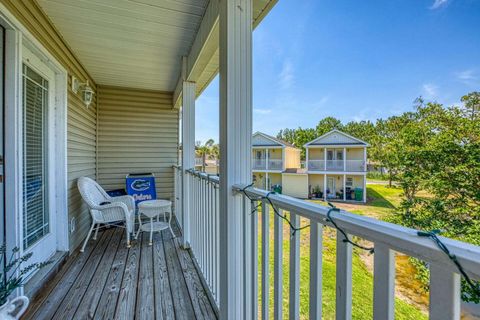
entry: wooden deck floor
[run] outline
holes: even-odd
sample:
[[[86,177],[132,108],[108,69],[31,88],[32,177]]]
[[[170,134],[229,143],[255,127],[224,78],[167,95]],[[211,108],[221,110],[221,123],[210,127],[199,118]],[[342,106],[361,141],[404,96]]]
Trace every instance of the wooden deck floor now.
[[[120,228],[113,228],[100,233],[96,241],[91,240],[84,253],[77,253],[70,257],[60,271],[31,303],[24,319],[195,319],[216,319],[215,313],[188,251],[181,249],[178,238],[173,239],[169,232],[164,230],[162,234],[155,234],[153,246],[148,246],[148,235],[133,243],[131,248],[127,250],[124,230]]]

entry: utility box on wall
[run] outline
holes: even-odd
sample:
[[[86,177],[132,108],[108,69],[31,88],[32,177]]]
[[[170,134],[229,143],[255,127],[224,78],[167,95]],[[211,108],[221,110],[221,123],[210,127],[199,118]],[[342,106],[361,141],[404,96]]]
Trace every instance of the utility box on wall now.
[[[128,174],[126,177],[126,186],[127,194],[133,196],[135,200],[136,205],[143,201],[156,199],[156,193],[155,178],[153,173],[142,173],[140,174]]]

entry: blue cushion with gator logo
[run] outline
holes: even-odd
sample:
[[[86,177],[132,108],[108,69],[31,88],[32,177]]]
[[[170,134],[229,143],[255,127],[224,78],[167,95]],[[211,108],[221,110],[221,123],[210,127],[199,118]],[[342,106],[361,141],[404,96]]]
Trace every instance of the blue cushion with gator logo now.
[[[126,180],[126,189],[128,194],[134,197],[136,205],[141,202],[147,200],[154,200],[158,197],[156,195],[155,180],[155,176],[151,173],[143,173],[139,174],[131,174],[127,175]]]

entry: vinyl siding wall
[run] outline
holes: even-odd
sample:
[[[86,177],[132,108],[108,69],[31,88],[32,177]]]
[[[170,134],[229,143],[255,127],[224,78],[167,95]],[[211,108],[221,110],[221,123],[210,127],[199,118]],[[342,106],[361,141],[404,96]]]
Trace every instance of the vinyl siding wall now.
[[[72,74],[82,82],[88,79],[96,92],[95,83],[86,70],[67,45],[47,17],[34,0],[0,0],[10,13],[14,15],[29,31],[63,66],[67,70],[69,82],[68,92],[67,127],[67,153],[68,187],[68,206],[69,222],[72,218],[76,218],[76,230],[69,235],[69,244],[70,250],[75,249],[85,237],[90,221],[90,216],[77,190],[76,181],[80,176],[89,176],[95,179],[96,169],[95,159],[96,153],[96,101],[87,110],[80,98],[80,94],[74,94],[71,90],[70,82]]]
[[[347,155],[346,159],[349,160],[363,160],[364,156],[364,148],[347,148]]]
[[[320,148],[310,147],[308,149],[307,147],[308,156],[308,160],[324,160],[324,148]]]
[[[129,173],[138,173],[153,172],[156,178],[157,197],[160,198],[173,200],[174,188],[174,179],[172,165],[177,164],[178,130],[178,109],[172,109],[172,93],[98,86],[98,102],[99,106],[98,119],[98,182],[107,190],[112,189],[125,188],[125,176]]]
[[[308,174],[287,174],[283,173],[282,176],[282,193],[289,196],[305,199],[308,198]]]
[[[288,168],[300,168],[300,150],[298,149],[288,147],[286,148],[285,149],[285,167]]]

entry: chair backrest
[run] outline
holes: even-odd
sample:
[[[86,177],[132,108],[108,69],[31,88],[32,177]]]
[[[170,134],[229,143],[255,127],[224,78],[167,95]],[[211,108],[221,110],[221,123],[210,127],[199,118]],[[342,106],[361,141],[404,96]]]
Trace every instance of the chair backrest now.
[[[87,177],[82,177],[78,179],[77,185],[80,193],[82,197],[89,207],[93,208],[100,205],[101,203],[106,202],[110,200],[110,198],[103,188],[96,182],[92,179]]]

